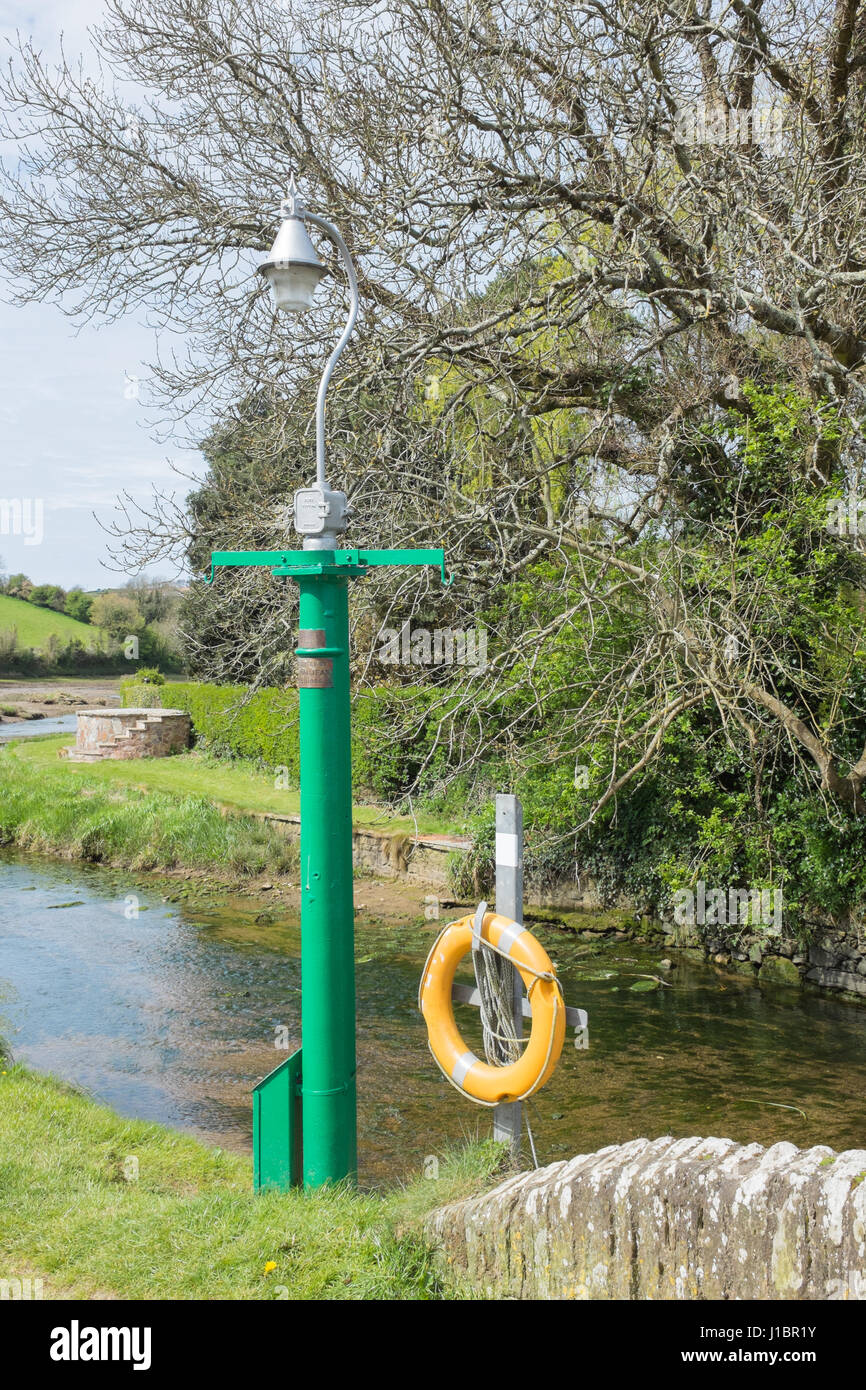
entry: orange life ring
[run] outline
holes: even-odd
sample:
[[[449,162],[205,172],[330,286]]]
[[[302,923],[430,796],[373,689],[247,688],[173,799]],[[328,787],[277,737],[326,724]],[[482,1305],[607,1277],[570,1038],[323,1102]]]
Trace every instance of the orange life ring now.
[[[474,916],[467,916],[448,925],[437,939],[426,961],[419,988],[419,1006],[427,1024],[430,1050],[445,1076],[463,1093],[478,1103],[489,1105],[522,1100],[546,1083],[558,1063],[565,1037],[566,1015],[561,989],[549,956],[535,937],[520,924],[493,912],[485,913],[480,935],[501,953],[509,957],[521,975],[528,994],[532,1017],[531,1034],[521,1057],[512,1064],[496,1066],[486,1063],[468,1049],[458,1030],[453,1012],[452,987],[458,964],[472,947]]]

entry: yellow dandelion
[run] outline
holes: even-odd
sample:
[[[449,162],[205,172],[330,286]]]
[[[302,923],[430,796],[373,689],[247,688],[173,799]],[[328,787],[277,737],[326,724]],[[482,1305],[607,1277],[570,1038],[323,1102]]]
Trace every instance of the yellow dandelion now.
[[[276,1269],[277,1266],[275,1261],[269,1261],[265,1263],[264,1270],[265,1275],[269,1274]]]

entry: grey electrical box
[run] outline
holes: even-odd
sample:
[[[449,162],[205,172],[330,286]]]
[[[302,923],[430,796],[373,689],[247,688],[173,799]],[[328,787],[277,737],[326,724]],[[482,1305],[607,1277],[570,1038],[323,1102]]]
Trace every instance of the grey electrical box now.
[[[294,496],[294,518],[296,531],[302,536],[324,538],[341,534],[346,530],[348,509],[346,495],[340,491],[333,491],[325,486],[315,486],[297,490]]]

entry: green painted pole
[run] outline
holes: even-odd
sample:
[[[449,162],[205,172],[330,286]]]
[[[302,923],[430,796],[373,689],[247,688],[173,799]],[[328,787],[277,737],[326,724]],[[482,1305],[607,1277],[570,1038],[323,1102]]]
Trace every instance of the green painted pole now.
[[[348,578],[344,573],[297,576],[300,593],[300,629],[298,650],[321,651],[321,656],[298,656],[300,738],[302,1047],[303,1183],[307,1190],[357,1176],[354,938],[349,662]]]
[[[357,1177],[354,941],[348,597],[348,582],[381,565],[435,565],[448,584],[442,549],[343,550],[213,552],[209,583],[219,566],[266,566],[277,576],[297,580],[300,596],[300,627],[297,665],[300,717],[302,1047],[254,1088],[254,1188],[287,1190],[301,1181],[308,1190]],[[296,1114],[299,1083],[301,1115]]]

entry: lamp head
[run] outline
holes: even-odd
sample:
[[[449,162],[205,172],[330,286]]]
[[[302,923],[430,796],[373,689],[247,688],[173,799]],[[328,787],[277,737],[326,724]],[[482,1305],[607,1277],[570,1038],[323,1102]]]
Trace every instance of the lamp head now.
[[[301,201],[293,187],[289,197],[281,205],[283,219],[268,257],[258,267],[259,272],[267,279],[270,285],[275,308],[297,314],[302,313],[311,306],[315,291],[326,270],[319,260],[306,229]]]

